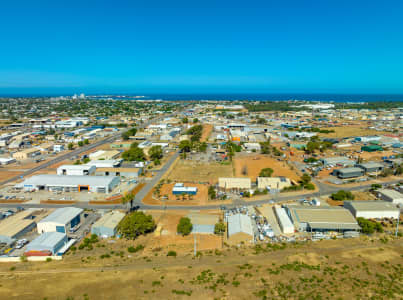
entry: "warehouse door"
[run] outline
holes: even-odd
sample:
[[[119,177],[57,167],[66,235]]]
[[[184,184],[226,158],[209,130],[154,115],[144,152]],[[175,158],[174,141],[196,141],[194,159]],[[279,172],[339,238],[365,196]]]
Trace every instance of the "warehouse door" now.
[[[78,187],[79,191],[89,191],[89,185],[79,185]]]

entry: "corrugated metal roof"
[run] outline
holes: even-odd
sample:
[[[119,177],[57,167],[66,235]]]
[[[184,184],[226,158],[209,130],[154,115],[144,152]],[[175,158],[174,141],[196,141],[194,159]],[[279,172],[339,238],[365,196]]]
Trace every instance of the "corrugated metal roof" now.
[[[40,221],[39,223],[52,222],[63,224],[67,224],[68,223],[75,217],[83,212],[83,209],[79,208],[71,207],[65,207],[63,208],[59,208],[57,209],[49,215]]]
[[[397,191],[389,189],[379,189],[378,192],[392,199],[401,199],[403,198],[403,194]]]
[[[35,222],[33,219],[27,218],[28,217],[32,214],[32,211],[28,210],[26,210],[15,214],[0,221],[0,235],[10,237],[12,237],[18,234],[18,233],[26,228]]]
[[[62,240],[66,237],[66,234],[58,232],[47,232],[43,233],[28,244],[27,248],[28,252],[29,250],[33,250],[39,247],[53,248],[54,247]]]
[[[355,210],[360,211],[398,211],[399,209],[393,203],[384,201],[345,201],[346,206],[348,204],[352,206]]]
[[[45,174],[41,175],[36,175],[31,177],[16,185],[16,186],[20,187],[24,187],[24,185],[33,186],[41,185],[52,186],[76,186],[80,185],[101,186],[109,186],[114,179],[119,177],[111,176],[88,176],[82,175],[84,176],[54,175]]]
[[[116,227],[119,223],[125,216],[125,214],[121,212],[116,211],[112,211],[102,216],[99,220],[94,223],[93,227],[104,227],[108,228],[115,229]]]
[[[227,222],[228,220],[228,236],[230,236],[234,234],[242,232],[248,234],[252,236],[254,235],[253,230],[253,228],[251,220],[249,216],[242,214],[236,214],[228,217]]]

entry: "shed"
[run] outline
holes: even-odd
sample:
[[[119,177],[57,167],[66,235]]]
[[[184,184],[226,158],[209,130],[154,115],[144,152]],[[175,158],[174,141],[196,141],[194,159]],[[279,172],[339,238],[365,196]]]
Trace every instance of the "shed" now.
[[[116,235],[117,231],[117,227],[120,222],[125,216],[125,214],[121,212],[117,211],[112,211],[102,216],[99,220],[95,222],[91,229],[91,233],[103,237],[112,237]]]
[[[285,234],[289,234],[294,233],[295,229],[293,224],[286,212],[285,209],[277,205],[273,207],[275,214],[275,215],[282,231]]]
[[[374,162],[370,162],[366,163],[358,164],[357,166],[365,171],[365,173],[369,173],[382,171],[384,169],[384,165],[380,163]]]
[[[27,245],[26,250],[27,252],[34,251],[41,252],[48,251],[52,253],[53,255],[57,253],[68,241],[66,234],[58,232],[45,232],[31,242]]]
[[[381,146],[377,145],[370,145],[366,146],[363,146],[361,147],[361,151],[372,152],[379,151],[383,151],[383,148]]]
[[[254,242],[254,232],[251,219],[249,216],[242,214],[238,214],[230,215],[227,219],[228,225],[228,238],[230,243],[234,244],[238,244],[242,242]]]
[[[219,188],[226,190],[247,190],[251,189],[251,179],[249,178],[221,178],[223,177],[219,178]]]
[[[10,244],[12,243],[21,236],[35,228],[35,222],[32,216],[32,211],[28,210],[25,210],[8,217],[0,221],[0,242],[3,243]]]
[[[350,167],[352,168],[347,168],[337,169],[333,171],[333,175],[334,175],[341,179],[346,179],[359,177],[364,175],[364,170],[360,168],[356,167]]]
[[[355,218],[362,217],[368,219],[373,219],[392,218],[397,219],[399,216],[399,209],[393,203],[385,201],[344,201],[343,206],[351,212]]]
[[[62,207],[64,208],[59,208],[43,219],[39,223],[38,221],[37,227],[38,233],[51,232],[55,232],[66,233],[69,229],[74,227],[80,223],[81,219],[81,214],[83,213],[83,209],[79,208],[71,207]]]
[[[387,189],[381,189],[377,191],[378,193],[378,197],[385,201],[391,202],[395,204],[403,204],[403,194],[395,190]]]

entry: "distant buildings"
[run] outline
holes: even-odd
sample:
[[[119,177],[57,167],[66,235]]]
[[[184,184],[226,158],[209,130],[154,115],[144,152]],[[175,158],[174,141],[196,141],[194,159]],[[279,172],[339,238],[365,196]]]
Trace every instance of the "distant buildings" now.
[[[218,185],[220,189],[225,190],[238,190],[236,191],[243,190],[250,190],[251,188],[251,179],[249,178],[234,178],[232,177],[226,178],[221,177],[219,180]]]

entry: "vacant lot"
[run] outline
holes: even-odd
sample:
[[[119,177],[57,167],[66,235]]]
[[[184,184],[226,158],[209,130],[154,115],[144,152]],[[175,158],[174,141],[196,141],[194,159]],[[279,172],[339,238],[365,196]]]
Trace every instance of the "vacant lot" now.
[[[323,137],[334,138],[352,137],[355,136],[377,135],[383,134],[386,132],[382,132],[371,129],[368,129],[367,126],[363,125],[345,125],[347,126],[335,127],[330,127],[328,128],[324,127],[320,129],[325,130],[333,130],[336,132],[325,134],[319,133],[319,136]]]
[[[203,124],[203,129],[202,133],[201,142],[204,142],[208,140],[209,136],[210,136],[213,129],[213,125],[211,124]]]
[[[15,171],[11,171],[1,170],[0,168],[0,181],[4,181],[12,177],[22,174],[22,172]]]
[[[211,163],[207,163],[197,162],[189,160],[178,160],[172,168],[166,178],[176,182],[207,182],[211,184],[216,183],[219,177],[232,177],[233,173],[232,164]]]
[[[257,154],[250,155],[238,154],[234,160],[235,172],[235,177],[248,177],[254,181],[258,176],[260,172],[263,168],[271,168],[274,170],[273,177],[280,176],[287,177],[298,182],[299,178],[295,170],[291,170],[289,166],[284,162],[270,157],[265,155]]]
[[[166,257],[166,249],[155,251],[153,255],[131,254],[127,252],[127,246],[136,244],[130,241],[110,243],[102,242],[91,251],[78,249],[76,254],[70,254],[62,262],[31,263],[33,262],[5,264],[0,265],[1,286],[0,293],[1,299],[96,299],[347,299],[400,299],[402,294],[403,274],[402,240],[371,241],[364,239],[328,241],[304,244],[288,245],[277,248],[264,245],[252,249],[244,248],[235,249],[229,248],[218,251],[204,251],[200,258],[194,259],[190,256]]]

